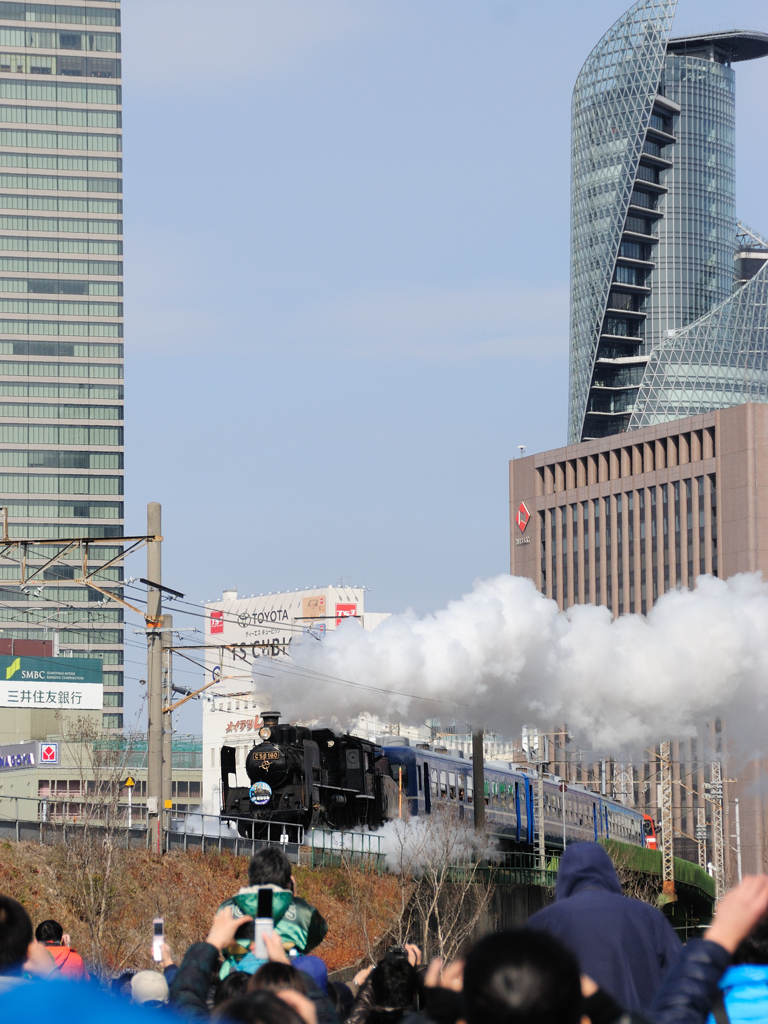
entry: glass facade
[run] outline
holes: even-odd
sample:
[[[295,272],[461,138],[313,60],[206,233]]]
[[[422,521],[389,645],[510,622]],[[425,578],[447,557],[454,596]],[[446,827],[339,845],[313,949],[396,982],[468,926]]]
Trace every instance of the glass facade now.
[[[61,0],[56,4],[0,2],[0,468],[0,505],[8,508],[10,536],[14,539],[108,538],[123,535],[123,317],[120,8],[119,0],[92,0],[87,4]],[[0,636],[53,641],[60,649],[100,658],[106,667],[103,727],[120,730],[123,725],[123,612],[96,590],[74,585],[76,563],[67,559],[46,569],[39,584],[24,592],[1,581],[18,578],[19,564],[0,558]],[[123,568],[110,567],[97,581],[120,596]],[[89,567],[118,556],[118,546],[90,549]],[[55,555],[57,548],[42,546],[34,550],[38,565]]]
[[[577,79],[572,100],[571,285],[571,322],[569,442],[581,441],[598,347],[603,334],[620,339],[636,336],[641,319],[635,308],[638,296],[631,287],[620,291],[617,307],[610,301],[621,241],[649,123],[652,116],[677,0],[639,0],[602,38],[587,59]],[[654,188],[643,194],[643,205],[655,203]],[[605,322],[608,309],[626,310]],[[627,346],[621,339],[612,346],[622,353]]]
[[[735,80],[732,62],[768,55],[768,35],[738,32],[668,39],[675,3],[637,2],[597,45],[577,79],[573,107],[571,376],[569,422],[569,442],[601,437],[751,400],[768,401],[768,341],[763,278],[768,257],[768,242],[735,220]]]

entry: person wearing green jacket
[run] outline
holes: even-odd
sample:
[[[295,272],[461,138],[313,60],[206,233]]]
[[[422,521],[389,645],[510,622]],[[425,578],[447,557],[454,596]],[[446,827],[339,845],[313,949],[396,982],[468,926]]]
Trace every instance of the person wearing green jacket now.
[[[243,916],[256,917],[259,888],[268,887],[272,889],[272,914],[276,930],[289,954],[305,955],[320,944],[328,931],[328,924],[317,909],[295,894],[295,884],[290,863],[282,851],[267,846],[252,858],[248,868],[248,886],[240,889],[238,893],[221,904],[221,908],[232,906],[233,917]],[[245,943],[241,945],[237,940],[223,950],[224,961],[220,976],[224,979],[233,969],[253,973],[261,964]]]

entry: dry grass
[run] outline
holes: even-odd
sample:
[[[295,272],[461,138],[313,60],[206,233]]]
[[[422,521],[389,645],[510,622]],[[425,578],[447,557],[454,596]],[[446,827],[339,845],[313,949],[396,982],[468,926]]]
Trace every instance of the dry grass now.
[[[114,974],[128,967],[143,969],[151,966],[151,924],[153,916],[165,917],[167,940],[179,963],[188,945],[204,938],[217,906],[247,883],[247,859],[225,853],[173,852],[160,857],[143,850],[117,851],[117,862],[111,876],[103,949],[92,949],[91,931],[79,913],[64,848],[7,842],[0,844],[0,892],[22,902],[35,924],[49,917],[58,920],[72,936],[73,946],[89,961]],[[295,870],[299,894],[317,907],[329,923],[329,935],[316,951],[331,971],[356,963],[370,946],[385,936],[393,926],[399,910],[399,886],[397,878],[348,868],[299,869]],[[367,910],[364,919],[360,915],[361,897]]]

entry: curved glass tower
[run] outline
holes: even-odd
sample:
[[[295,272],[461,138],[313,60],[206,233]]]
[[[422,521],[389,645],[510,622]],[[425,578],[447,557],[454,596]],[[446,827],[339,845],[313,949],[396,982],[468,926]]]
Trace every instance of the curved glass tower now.
[[[753,399],[768,400],[768,389],[756,369],[768,347],[758,294],[766,250],[758,235],[738,232],[735,211],[734,62],[768,55],[768,34],[739,31],[669,39],[676,0],[639,0],[606,34],[591,53],[577,79],[572,106],[572,229],[570,443]],[[705,364],[713,381],[728,377],[729,388],[701,385]],[[738,369],[746,360],[754,369],[739,387]],[[725,343],[726,320],[741,333]],[[746,273],[742,250],[748,252],[749,278]]]

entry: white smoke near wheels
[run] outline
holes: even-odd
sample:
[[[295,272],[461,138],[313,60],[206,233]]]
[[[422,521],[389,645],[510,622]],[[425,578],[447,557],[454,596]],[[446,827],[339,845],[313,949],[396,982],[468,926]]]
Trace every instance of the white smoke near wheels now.
[[[372,633],[349,621],[313,647],[306,644],[294,648],[293,664],[274,665],[258,682],[258,690],[269,689],[284,718],[335,720],[343,727],[365,711],[398,722],[421,724],[428,717],[456,720],[514,737],[524,722],[548,727],[566,721],[572,736],[596,749],[645,746],[662,739],[694,736],[708,718],[720,714],[758,741],[768,700],[768,587],[758,574],[742,574],[727,581],[701,576],[694,591],[675,591],[661,597],[647,617],[628,615],[613,620],[605,607],[577,606],[563,614],[526,579],[506,575],[479,582],[470,593],[422,619],[410,613],[390,617]]]

